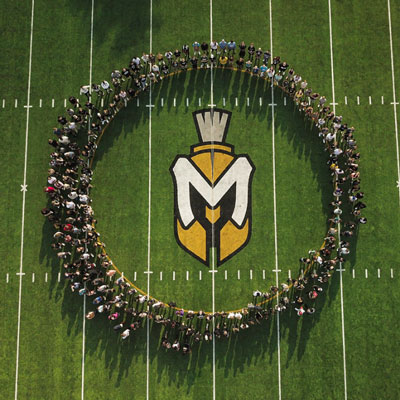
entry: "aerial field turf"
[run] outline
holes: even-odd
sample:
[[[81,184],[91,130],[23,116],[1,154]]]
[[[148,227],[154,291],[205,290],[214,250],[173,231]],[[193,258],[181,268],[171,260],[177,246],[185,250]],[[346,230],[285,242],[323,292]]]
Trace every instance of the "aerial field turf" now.
[[[31,0],[16,2],[1,1],[0,79],[0,195],[0,254],[2,258],[0,304],[0,399],[97,399],[101,397],[120,399],[397,399],[400,394],[398,348],[399,336],[400,192],[397,100],[400,78],[400,3],[393,1],[252,1],[136,1],[128,2]],[[88,321],[83,317],[92,305],[69,290],[58,261],[50,246],[53,231],[39,212],[47,204],[44,192],[51,149],[47,142],[70,94],[78,96],[80,86],[110,78],[110,71],[126,66],[132,57],[147,52],[164,52],[198,41],[208,41],[212,39],[244,41],[280,56],[318,92],[325,96],[345,122],[356,128],[355,134],[361,155],[360,167],[368,224],[361,228],[342,271],[337,271],[316,303],[316,314],[300,318],[290,311],[232,337],[194,347],[190,357],[161,348],[161,329],[154,324],[135,333],[123,343],[104,317]],[[322,244],[330,214],[331,180],[318,134],[277,88],[272,99],[268,83],[241,72],[216,69],[211,93],[211,71],[188,71],[165,79],[147,92],[132,100],[108,127],[96,152],[92,195],[98,230],[115,264],[136,285],[164,302],[173,301],[186,309],[225,310],[240,308],[252,301],[252,290],[263,290],[299,272],[298,259]],[[176,242],[173,229],[174,195],[170,167],[176,155],[187,155],[198,140],[191,112],[205,108],[213,101],[219,107],[233,112],[226,141],[235,146],[235,154],[247,154],[256,166],[252,189],[252,236],[247,246],[219,268],[213,280],[208,268],[183,251]]]

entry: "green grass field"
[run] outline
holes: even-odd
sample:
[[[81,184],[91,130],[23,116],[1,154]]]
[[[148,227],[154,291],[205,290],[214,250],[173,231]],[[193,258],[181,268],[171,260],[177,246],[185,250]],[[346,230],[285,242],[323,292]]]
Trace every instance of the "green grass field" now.
[[[0,120],[2,143],[0,147],[0,253],[2,261],[0,305],[0,399],[8,399],[276,399],[398,399],[400,395],[398,349],[400,323],[398,318],[400,258],[399,169],[396,92],[400,81],[400,2],[331,0],[332,38],[329,27],[329,0],[242,2],[221,0],[185,2],[158,0],[127,2],[44,0],[9,2],[1,1],[0,84]],[[316,303],[316,314],[299,319],[293,311],[281,314],[278,327],[276,318],[224,340],[199,345],[187,356],[162,349],[160,328],[154,324],[138,331],[123,343],[104,317],[85,322],[84,314],[92,307],[70,291],[67,283],[58,275],[62,268],[50,247],[52,230],[39,211],[47,204],[43,189],[46,181],[50,150],[47,143],[58,116],[65,112],[64,99],[79,94],[79,86],[110,79],[110,72],[126,65],[134,55],[178,49],[185,43],[209,41],[211,27],[215,40],[233,39],[270,50],[272,21],[272,49],[331,103],[335,92],[336,110],[355,131],[361,157],[360,166],[368,223],[360,229],[342,275],[337,271]],[[166,79],[152,88],[151,135],[151,199],[149,208],[149,94],[145,92],[131,102],[108,127],[95,156],[92,198],[101,238],[117,267],[139,287],[146,291],[150,242],[150,295],[167,302],[172,300],[187,309],[211,310],[214,296],[216,310],[229,310],[246,306],[254,289],[265,290],[275,282],[274,188],[276,197],[276,232],[280,283],[299,272],[298,259],[321,245],[326,231],[332,187],[318,134],[278,89],[274,91],[276,107],[271,107],[271,91],[266,82],[235,71],[215,70],[212,97],[210,71],[185,72]],[[215,273],[215,291],[209,269],[184,252],[176,243],[173,228],[174,191],[169,168],[177,154],[189,154],[190,146],[198,142],[191,112],[206,107],[213,100],[218,107],[233,111],[227,141],[235,146],[235,154],[248,154],[256,166],[252,192],[253,230],[249,244]],[[26,170],[26,201],[21,190]],[[275,156],[275,188],[273,184],[273,152]],[[393,47],[393,77],[391,58],[391,35]]]

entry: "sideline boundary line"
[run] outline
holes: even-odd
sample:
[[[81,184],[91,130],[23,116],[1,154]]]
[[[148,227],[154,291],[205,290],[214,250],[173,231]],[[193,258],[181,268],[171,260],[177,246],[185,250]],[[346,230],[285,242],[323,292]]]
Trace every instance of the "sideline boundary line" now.
[[[275,275],[276,287],[279,287],[279,275],[278,252],[277,227],[276,197],[276,175],[275,152],[275,122],[274,83],[274,78],[272,78],[271,87],[272,126],[272,148],[273,180],[273,198],[274,220],[274,231],[275,265]],[[278,372],[278,390],[279,400],[282,400],[281,385],[281,369],[280,346],[280,317],[279,310],[276,314],[277,328],[277,350]],[[272,17],[272,1],[269,0],[269,12],[270,34],[270,42],[271,62],[273,59],[273,40]],[[279,304],[279,289],[276,296],[276,303]]]
[[[20,251],[19,285],[18,298],[18,311],[17,334],[16,363],[14,399],[18,400],[18,390],[19,368],[19,354],[20,338],[21,316],[22,285],[23,271],[24,236],[25,214],[26,195],[27,187],[26,183],[27,167],[28,145],[30,107],[27,107],[26,121],[25,142],[24,165],[23,179],[22,202],[21,232]],[[34,12],[34,0],[32,0],[31,7],[31,19],[29,60],[28,71],[27,103],[29,106],[30,102],[31,82],[32,56],[33,32]]]

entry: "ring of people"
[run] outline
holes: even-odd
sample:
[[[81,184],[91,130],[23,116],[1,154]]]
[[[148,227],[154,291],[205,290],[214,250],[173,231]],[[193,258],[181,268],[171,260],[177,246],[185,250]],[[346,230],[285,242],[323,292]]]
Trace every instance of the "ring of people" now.
[[[342,271],[346,256],[350,253],[348,238],[357,235],[358,227],[368,221],[360,213],[366,206],[362,201],[364,194],[360,191],[359,154],[354,136],[354,129],[342,121],[342,117],[334,114],[325,97],[313,91],[305,80],[277,56],[254,46],[222,40],[185,45],[179,50],[133,57],[128,67],[111,72],[111,83],[105,81],[80,88],[80,98],[71,96],[65,115],[58,117],[58,125],[54,130],[55,138],[48,141],[52,148],[47,184],[44,190],[48,197],[48,204],[41,212],[55,228],[52,245],[63,265],[65,278],[70,281],[70,290],[91,299],[93,309],[87,312],[86,319],[92,319],[102,314],[114,323],[113,329],[119,332],[122,339],[128,338],[132,332],[153,321],[165,327],[162,342],[163,347],[189,353],[195,343],[225,337],[268,319],[273,315],[294,307],[298,317],[304,317],[315,312],[314,302],[337,268]],[[101,139],[120,110],[128,106],[129,102],[162,80],[185,71],[195,74],[200,68],[212,70],[219,68],[249,74],[255,79],[264,79],[273,93],[274,89],[282,90],[302,114],[317,127],[323,150],[327,152],[327,167],[332,177],[331,215],[327,232],[320,249],[311,251],[300,259],[299,276],[274,285],[266,292],[256,290],[249,294],[247,305],[239,309],[228,311],[187,310],[174,302],[164,302],[150,295],[130,281],[112,261],[97,231],[90,195],[93,161]],[[229,143],[228,133],[232,112],[211,106],[192,112],[198,143],[189,143],[190,154],[178,155],[171,163],[170,171],[175,195],[174,216],[174,229],[177,246],[201,263],[211,268],[211,272],[244,249],[251,239],[252,220],[251,199],[252,179],[257,167],[248,154],[235,154],[233,145]]]

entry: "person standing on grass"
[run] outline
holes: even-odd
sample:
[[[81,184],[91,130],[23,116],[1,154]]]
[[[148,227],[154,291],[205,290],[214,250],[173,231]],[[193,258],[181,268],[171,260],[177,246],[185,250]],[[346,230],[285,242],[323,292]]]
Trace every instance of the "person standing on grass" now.
[[[239,58],[244,58],[246,54],[246,45],[244,41],[242,41],[239,45]]]
[[[251,60],[247,60],[245,64],[246,71],[250,73],[252,69],[252,62]]]
[[[218,47],[218,43],[214,40],[210,43],[211,52],[217,54]]]
[[[219,64],[223,67],[225,67],[228,61],[228,57],[224,54],[221,54],[220,58],[219,56]]]
[[[185,56],[186,60],[188,60],[189,56],[189,46],[186,44],[185,43],[182,47],[182,52]]]
[[[244,63],[244,59],[242,58],[240,58],[236,61],[237,67],[240,70],[242,70]],[[232,57],[233,59],[233,56],[230,56],[230,58]]]
[[[236,46],[236,42],[232,40],[227,44],[228,52],[228,53],[235,54]]]
[[[260,68],[260,77],[265,77],[268,69],[266,65],[264,63]]]
[[[128,102],[127,98],[127,94],[126,91],[122,90],[119,94],[119,97],[123,100],[125,108],[126,107],[127,107]]]
[[[94,83],[92,85],[92,91],[94,91],[98,97],[100,97],[104,95],[103,91],[100,88],[100,86]]]
[[[175,60],[178,60],[181,54],[181,53],[177,48],[174,52]]]
[[[107,93],[111,93],[113,91],[110,86],[109,82],[105,80],[104,79],[101,83],[101,86],[103,90]]]
[[[208,57],[206,53],[203,53],[202,57],[201,55],[201,63],[200,68],[209,68],[208,61]]]
[[[80,95],[85,95],[87,98],[89,102],[90,99],[90,95],[91,97],[89,90],[90,90],[90,86],[88,85],[84,86],[81,86],[80,89]]]
[[[198,58],[194,55],[190,60],[193,70],[197,70],[198,64]]]
[[[128,329],[124,330],[121,334],[121,338],[124,340],[129,337],[130,333],[130,329]]]
[[[220,48],[222,53],[225,53],[226,51],[227,43],[223,38],[219,43],[219,48]]]
[[[200,55],[200,43],[196,41],[192,44],[194,55],[197,56],[195,55]]]
[[[263,54],[262,49],[260,48],[258,48],[255,53],[255,62],[258,66],[259,65],[261,57]]]
[[[250,43],[249,47],[248,48],[249,59],[252,60],[254,56],[256,50],[254,44],[255,43]]]
[[[265,50],[267,51],[264,51],[263,57],[263,61],[265,65],[268,65],[268,63],[271,57],[271,52],[269,50]]]

